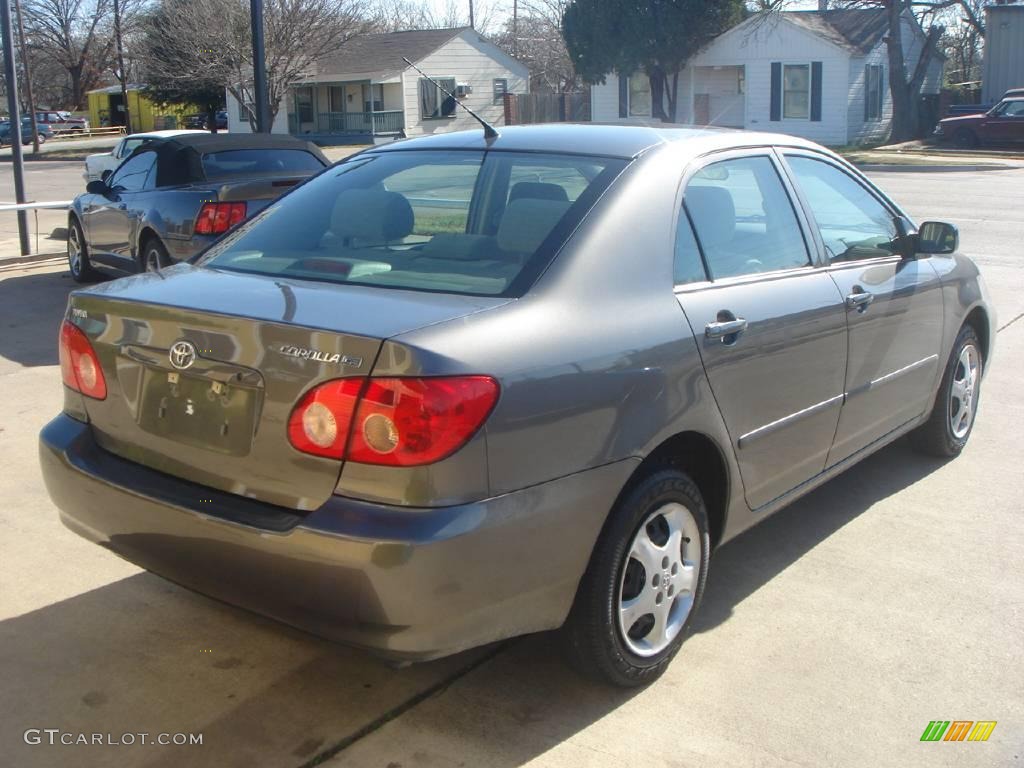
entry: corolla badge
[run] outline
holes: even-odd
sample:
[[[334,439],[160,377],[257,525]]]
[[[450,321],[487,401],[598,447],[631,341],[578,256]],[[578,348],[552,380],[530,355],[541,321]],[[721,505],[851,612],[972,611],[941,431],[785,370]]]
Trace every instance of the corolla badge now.
[[[169,360],[172,366],[177,369],[182,370],[186,369],[193,365],[197,356],[197,348],[190,342],[182,340],[174,343],[169,350]]]
[[[318,362],[332,364],[338,364],[355,367],[360,367],[362,364],[362,358],[334,353],[325,352],[317,350],[299,347],[291,345],[283,345],[277,350],[281,354],[306,360],[312,360]]]

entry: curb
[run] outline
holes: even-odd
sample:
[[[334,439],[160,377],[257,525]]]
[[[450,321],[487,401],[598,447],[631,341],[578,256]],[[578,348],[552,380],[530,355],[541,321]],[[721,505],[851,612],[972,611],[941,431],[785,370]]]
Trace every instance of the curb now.
[[[31,254],[26,256],[0,257],[0,268],[30,264],[57,259],[65,259],[67,255],[63,252],[43,254]]]
[[[921,164],[852,163],[858,168],[865,171],[882,172],[906,172],[910,173],[929,172],[973,172],[1011,170],[1016,170],[1014,166],[999,164],[965,164],[943,165]]]

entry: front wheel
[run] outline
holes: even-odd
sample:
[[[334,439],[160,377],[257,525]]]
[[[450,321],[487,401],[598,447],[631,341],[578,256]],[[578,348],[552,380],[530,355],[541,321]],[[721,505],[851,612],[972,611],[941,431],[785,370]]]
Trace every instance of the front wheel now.
[[[958,147],[967,148],[973,148],[978,146],[979,142],[978,138],[973,130],[966,128],[961,128],[954,134],[954,142]]]
[[[696,484],[686,475],[674,469],[661,469],[648,474],[625,493],[613,510],[597,542],[568,619],[561,632],[569,663],[586,675],[620,687],[634,687],[651,683],[665,671],[681,644],[702,597],[707,576],[710,548],[706,509]]]
[[[82,283],[90,282],[95,279],[96,274],[91,265],[88,252],[88,245],[85,239],[80,223],[76,217],[70,217],[67,238],[67,255],[70,274],[75,282]]]
[[[922,452],[942,458],[956,457],[964,448],[972,431],[979,401],[983,366],[980,341],[973,327],[965,325],[959,333],[946,366],[933,408],[928,420],[912,434],[914,445]]]

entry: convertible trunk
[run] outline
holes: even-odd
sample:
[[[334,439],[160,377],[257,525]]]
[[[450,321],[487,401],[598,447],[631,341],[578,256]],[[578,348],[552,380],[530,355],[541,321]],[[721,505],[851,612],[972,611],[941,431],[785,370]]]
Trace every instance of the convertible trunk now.
[[[95,439],[104,449],[129,460],[210,487],[305,511],[319,507],[336,487],[341,461],[298,452],[288,443],[287,426],[293,408],[310,386],[335,378],[369,375],[383,339],[498,305],[506,300],[319,283],[222,272],[183,264],[162,272],[123,279],[71,294],[69,319],[87,334],[100,361],[107,389],[105,400],[83,397]]]

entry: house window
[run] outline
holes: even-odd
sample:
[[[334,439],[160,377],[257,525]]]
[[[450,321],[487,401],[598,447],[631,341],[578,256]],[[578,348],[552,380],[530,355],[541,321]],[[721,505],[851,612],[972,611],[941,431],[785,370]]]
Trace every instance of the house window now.
[[[313,96],[313,89],[310,87],[301,87],[294,90],[295,96],[297,118],[300,123],[311,123],[314,119]]]
[[[493,104],[498,105],[503,104],[503,98],[508,89],[508,80],[505,78],[495,78],[493,81]]]
[[[249,121],[250,110],[255,111],[255,106],[254,102],[248,102],[244,103],[238,102],[238,117],[241,122],[248,123]]]
[[[652,113],[652,103],[650,79],[644,72],[631,74],[629,81],[629,117],[650,117]]]
[[[783,117],[787,119],[808,119],[810,108],[810,66],[806,64],[792,65],[783,65]]]
[[[372,84],[370,85],[363,85],[362,89],[363,109],[364,112],[378,111],[383,111],[383,84]]]
[[[882,109],[884,92],[883,87],[883,65],[867,65],[866,69],[865,92],[865,120],[880,120],[882,116]]]
[[[419,80],[419,91],[420,113],[421,119],[432,119],[443,118],[452,116],[456,108],[456,103],[454,98],[447,95],[425,78]],[[435,78],[436,82],[450,93],[454,93],[456,86],[455,78]]]

